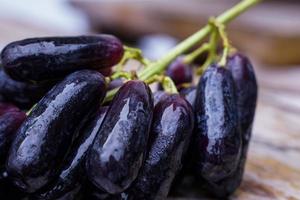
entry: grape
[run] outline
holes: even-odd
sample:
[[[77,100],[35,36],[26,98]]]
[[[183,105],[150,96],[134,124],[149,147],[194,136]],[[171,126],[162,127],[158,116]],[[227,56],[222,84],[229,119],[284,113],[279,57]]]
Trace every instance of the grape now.
[[[124,83],[123,79],[119,78],[117,79],[115,79],[110,82],[108,86],[108,90],[111,90],[122,86]]]
[[[253,67],[248,58],[241,54],[237,53],[228,58],[227,66],[231,73],[233,77],[237,91],[237,98],[238,112],[239,120],[241,124],[242,146],[241,156],[239,161],[237,170],[229,177],[221,181],[217,184],[213,185],[210,190],[220,196],[228,196],[232,194],[240,185],[242,181],[245,166],[247,155],[248,148],[251,136],[253,121],[255,113],[256,104],[257,98],[257,84]]]
[[[68,155],[57,180],[50,186],[46,187],[45,191],[41,192],[37,197],[39,199],[48,200],[57,199],[62,197],[68,194],[71,195],[75,195],[79,193],[84,183],[86,178],[85,167],[84,168],[85,162],[86,154],[88,150],[92,144],[96,135],[99,130],[105,115],[107,111],[108,107],[101,107],[96,115],[93,120],[84,127],[83,133],[73,146],[72,146],[70,155]]]
[[[105,95],[106,87],[104,78],[99,72],[88,70],[83,70],[71,74],[55,86],[39,101],[18,131],[10,152],[7,163],[7,167],[8,173],[14,185],[26,192],[31,193],[35,192],[53,180],[58,175],[61,164],[67,153],[72,142],[77,136],[82,124],[87,120],[90,115],[96,111]]]
[[[143,161],[147,144],[149,131],[151,126],[153,107],[153,102],[150,89],[144,82],[138,81],[127,81],[120,89],[111,103],[103,123],[87,156],[86,169],[89,180],[98,188],[108,193],[113,194],[120,193],[127,189],[136,178]]]
[[[83,191],[85,199],[92,200],[115,200],[114,197],[115,196],[120,197],[120,195],[111,195],[107,193],[100,190],[92,184],[88,182],[85,186],[84,191]]]
[[[2,62],[4,69],[13,79],[21,81],[43,81],[61,78],[75,71],[83,69],[103,69],[111,67],[119,62],[123,55],[123,46],[119,39],[110,35],[99,35],[95,36],[62,37],[51,37],[27,39],[11,43],[6,46],[1,53]]]
[[[28,200],[28,195],[18,190],[14,187],[11,184],[8,178],[8,177],[2,175],[5,173],[5,172],[0,175],[0,195],[1,199],[6,200]]]
[[[197,88],[195,86],[191,86],[191,87],[181,89],[180,92],[181,95],[185,97],[186,100],[190,103],[192,107],[194,107],[196,98]]]
[[[4,109],[1,110],[2,112],[0,116],[0,166],[5,164],[5,163],[9,149],[14,138],[17,130],[26,118],[26,114],[18,109],[17,107],[12,107],[14,106],[9,105],[8,109],[5,112]],[[3,104],[0,105],[3,107]]]
[[[1,69],[0,70],[0,95],[3,97],[4,101],[11,102],[23,109],[28,109],[30,108],[36,103],[46,94],[48,90],[50,90],[53,84],[51,83],[42,83],[38,85],[16,81],[12,79]]]
[[[251,136],[252,126],[254,118],[257,99],[257,84],[255,75],[253,67],[248,58],[240,54],[236,54],[232,56],[228,59],[227,66],[231,72],[236,86],[237,91],[237,95],[238,113],[241,125],[243,144],[247,147],[246,150],[247,152],[249,141]]]
[[[233,78],[231,74],[226,68],[213,65],[208,68],[204,73],[201,78],[198,85],[195,106],[195,117],[196,121],[194,145],[195,172],[201,180],[201,184],[211,191],[211,189],[221,181],[232,175],[236,171],[240,159],[241,147],[241,136],[239,124],[236,92]],[[214,192],[214,195],[223,197],[222,194]]]
[[[106,69],[102,69],[98,70],[103,76],[111,76],[113,72],[112,68],[104,68]]]
[[[0,102],[0,116],[1,116],[6,113],[9,112],[16,112],[20,111],[20,109],[12,104],[10,103],[6,103]]]
[[[184,63],[183,58],[185,57],[179,57],[171,63],[168,68],[166,72],[167,77],[168,76],[174,81],[175,85],[179,86],[179,85],[184,83],[188,83],[192,82],[193,76],[193,72],[191,66],[188,66],[190,65]]]
[[[167,92],[160,90],[159,90],[153,93],[154,105],[155,107],[159,101],[160,102],[162,99],[166,99],[168,96]]]
[[[146,200],[161,199],[166,199],[174,177],[180,169],[182,165],[182,155],[185,153],[191,137],[193,129],[193,114],[192,109],[188,102],[177,94],[168,95],[168,97],[158,102],[154,109],[153,123],[150,134],[148,153],[143,167],[141,169],[138,177],[133,186],[131,186],[127,195],[129,199],[142,199]]]

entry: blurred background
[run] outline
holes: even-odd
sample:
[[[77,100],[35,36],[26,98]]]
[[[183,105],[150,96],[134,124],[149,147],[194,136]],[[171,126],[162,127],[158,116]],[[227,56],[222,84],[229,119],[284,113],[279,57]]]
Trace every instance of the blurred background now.
[[[232,44],[251,58],[254,64],[260,88],[258,106],[248,164],[243,185],[233,198],[242,199],[300,199],[300,44],[300,0],[265,0],[264,2],[241,16],[228,26],[227,30]],[[132,0],[27,0],[20,1],[14,0],[0,0],[0,49],[10,42],[30,37],[62,35],[75,35],[101,33],[108,33],[116,35],[129,45],[140,47],[147,58],[158,59],[179,42],[205,25],[210,16],[215,16],[234,5],[238,0]],[[193,189],[186,188],[178,193],[183,196],[193,196],[197,191]]]

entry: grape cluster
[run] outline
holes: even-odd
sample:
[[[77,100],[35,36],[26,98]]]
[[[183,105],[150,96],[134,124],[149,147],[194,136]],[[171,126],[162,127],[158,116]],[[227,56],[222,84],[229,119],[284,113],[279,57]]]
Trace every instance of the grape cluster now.
[[[225,197],[233,193],[240,184],[242,179],[256,106],[257,90],[255,75],[250,61],[242,54],[235,54],[228,58],[227,66],[223,67],[213,64],[203,73],[197,86],[192,85],[193,74],[190,66],[184,63],[180,57],[172,63],[166,71],[180,90],[180,94],[161,91],[152,92],[147,84],[140,80],[127,80],[117,79],[110,81],[104,77],[113,74],[112,67],[121,61],[124,51],[122,43],[116,37],[107,35],[92,36],[35,38],[14,42],[6,46],[1,53],[2,67],[0,74],[0,91],[1,97],[0,112],[0,199],[72,200],[77,199],[115,199],[146,200],[165,199],[175,179],[180,181],[179,173],[182,177],[188,171],[203,188],[214,196]],[[112,101],[103,101],[108,90],[120,87]],[[32,107],[27,116],[22,110]]]

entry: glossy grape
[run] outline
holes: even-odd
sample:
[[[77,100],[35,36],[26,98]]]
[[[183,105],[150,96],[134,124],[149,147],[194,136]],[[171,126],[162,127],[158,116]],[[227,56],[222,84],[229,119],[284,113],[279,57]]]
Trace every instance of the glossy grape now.
[[[20,109],[12,104],[10,103],[6,103],[0,102],[0,116],[8,112],[16,112],[20,111]]]
[[[178,85],[185,83],[189,83],[192,82],[193,76],[193,72],[191,66],[188,66],[190,65],[184,63],[183,58],[185,57],[179,57],[171,63],[168,68],[166,72],[166,75],[170,77],[174,82],[177,86]]]
[[[36,103],[50,90],[53,85],[52,83],[41,83],[37,85],[29,83],[19,82],[21,81],[16,81],[10,78],[3,70],[4,69],[0,69],[0,94],[3,98],[3,101],[5,101],[13,103],[19,107],[23,109],[28,109],[30,108]]]
[[[75,71],[83,69],[103,69],[111,67],[119,62],[123,55],[123,46],[119,39],[110,35],[97,35],[93,36],[63,37],[55,37],[35,38],[18,41],[8,44],[3,50],[1,54],[2,63],[5,70],[10,76],[16,80],[25,81],[43,81],[61,78]]]
[[[180,92],[181,95],[185,97],[186,100],[190,103],[193,108],[195,105],[197,90],[196,86],[192,86],[190,87],[181,89]]]
[[[17,130],[26,118],[26,114],[18,109],[17,107],[13,107],[12,105],[8,105],[6,110],[4,110],[3,105],[5,104],[0,104],[1,109],[0,120],[0,166],[6,165],[5,164],[6,158],[12,142],[15,136]]]
[[[144,159],[152,118],[153,106],[153,102],[150,89],[144,82],[138,81],[129,81],[122,86],[111,103],[109,109],[101,127],[89,152],[87,157],[86,168],[89,180],[100,189],[108,193],[113,194],[121,193],[130,186],[137,176]]]
[[[194,112],[196,121],[194,144],[195,172],[202,181],[208,188],[230,176],[236,171],[240,158],[242,144],[238,115],[238,110],[236,92],[233,78],[230,72],[223,67],[212,65],[205,71],[200,80],[197,89],[197,93]]]
[[[79,193],[83,185],[86,180],[85,165],[85,160],[87,152],[93,142],[97,132],[99,131],[101,125],[108,108],[109,107],[101,107],[98,112],[94,118],[88,125],[84,126],[83,134],[75,143],[71,149],[70,155],[68,155],[66,161],[63,166],[58,178],[51,186],[46,187],[45,191],[41,192],[41,194],[37,195],[37,198],[44,200],[51,200],[60,198],[68,194],[71,195],[75,195]]]
[[[157,90],[159,91],[155,91],[153,94],[154,104],[155,107],[159,101],[160,102],[162,99],[166,99],[168,96],[167,92],[161,90]]]
[[[147,200],[166,199],[173,180],[176,174],[181,168],[183,159],[182,156],[186,150],[186,148],[192,134],[193,128],[193,114],[192,109],[188,102],[177,94],[173,94],[162,100],[154,107],[154,119],[150,133],[149,148],[145,162],[134,185],[130,187],[128,194],[128,199],[135,199],[137,200],[142,199]]]
[[[247,155],[248,148],[251,136],[252,128],[255,112],[257,97],[257,84],[255,75],[253,67],[248,58],[241,54],[237,53],[228,58],[227,66],[231,73],[233,77],[235,84],[237,92],[237,98],[238,112],[239,120],[241,124],[242,146],[241,156],[239,161],[237,170],[229,177],[215,184],[210,187],[210,192],[216,194],[220,197],[230,196],[240,185],[242,181]]]
[[[24,191],[31,193],[36,191],[52,181],[58,175],[62,162],[67,154],[73,141],[77,136],[81,126],[90,115],[96,111],[105,95],[106,91],[106,87],[104,77],[98,72],[90,70],[83,70],[71,74],[58,84],[51,89],[34,108],[17,133],[8,157],[7,168],[10,178],[15,185]]]
[[[113,72],[112,68],[104,68],[106,69],[102,69],[98,70],[103,76],[111,76]]]
[[[258,90],[257,85],[255,74],[253,67],[248,58],[241,54],[235,54],[228,59],[227,67],[231,72],[236,86],[237,94],[238,113],[241,125],[243,144],[246,148],[245,149],[247,152],[249,142],[251,137],[252,126],[255,114]]]
[[[124,80],[120,78],[116,79],[115,79],[110,82],[108,86],[108,90],[110,90],[121,87],[124,83]]]

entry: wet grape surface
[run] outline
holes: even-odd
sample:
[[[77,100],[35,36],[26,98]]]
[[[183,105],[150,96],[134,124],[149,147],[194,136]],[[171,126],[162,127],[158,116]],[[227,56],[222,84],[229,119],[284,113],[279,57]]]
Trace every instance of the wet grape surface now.
[[[109,67],[111,67],[119,62],[123,54],[123,50],[122,43],[116,37],[109,35],[97,35],[95,36],[65,37],[56,37],[34,38],[17,41],[9,44],[2,50],[1,54],[2,64],[6,72],[13,78],[20,81],[42,81],[61,78],[75,71],[83,69],[103,69]]]
[[[210,66],[205,72],[198,83],[196,100],[195,105],[195,114],[196,126],[194,131],[195,139],[193,146],[195,163],[195,172],[199,178],[200,181],[209,189],[214,185],[232,175],[237,169],[241,154],[242,141],[239,123],[236,91],[233,78],[229,70],[225,68],[216,66]]]
[[[142,165],[144,159],[152,118],[153,102],[150,88],[144,83],[140,81],[129,81],[121,87],[112,102],[101,127],[89,152],[87,158],[87,164],[86,166],[89,179],[100,189],[112,194],[120,193],[127,189],[136,178],[139,170]]]
[[[179,56],[163,71],[156,74],[159,89],[150,91],[149,80],[143,81],[139,80],[139,72],[132,72],[132,79],[111,77],[118,69],[114,65],[118,64],[127,48],[116,37],[108,35],[90,36],[33,38],[10,43],[1,51],[2,67],[0,71],[0,199],[27,200],[141,200],[159,200],[175,194],[185,183],[186,178],[191,179],[193,186],[206,193],[220,199],[226,198],[234,193],[240,185],[243,178],[255,112],[258,88],[254,70],[250,60],[241,53],[230,54],[225,66],[211,65],[203,72],[197,85],[193,82],[194,71],[191,64],[187,64],[183,56]],[[175,84],[164,82],[166,76],[172,79]]]
[[[9,154],[7,165],[8,173],[13,183],[22,190],[30,193],[35,192],[40,189],[52,180],[57,174],[60,167],[61,159],[64,159],[69,149],[72,142],[77,136],[81,122],[92,112],[98,107],[106,92],[104,79],[102,75],[95,71],[84,70],[73,73],[49,91],[37,105],[33,109],[18,131]]]

